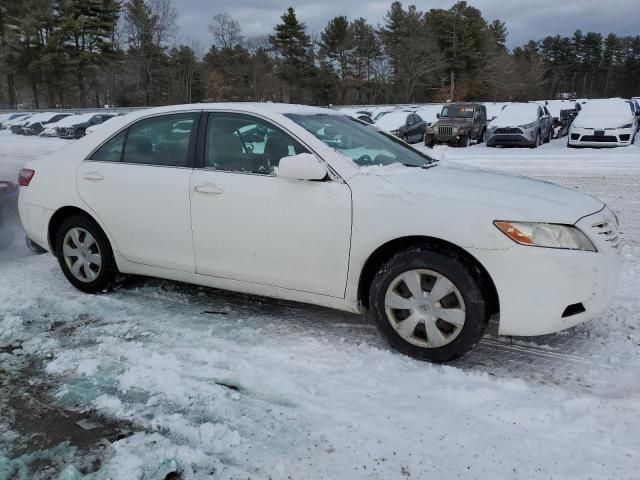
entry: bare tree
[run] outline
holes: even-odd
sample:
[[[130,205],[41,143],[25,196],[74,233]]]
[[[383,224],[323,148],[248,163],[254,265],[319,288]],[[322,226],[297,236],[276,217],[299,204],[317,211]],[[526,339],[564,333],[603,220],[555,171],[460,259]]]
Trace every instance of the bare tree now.
[[[175,37],[178,30],[177,21],[178,15],[177,11],[173,5],[172,0],[150,0],[151,11],[155,21],[153,34],[156,47],[160,47],[172,41]]]
[[[215,43],[218,47],[225,48],[231,48],[241,43],[242,42],[241,27],[239,23],[231,17],[232,16],[226,12],[215,14],[208,28],[214,38]]]

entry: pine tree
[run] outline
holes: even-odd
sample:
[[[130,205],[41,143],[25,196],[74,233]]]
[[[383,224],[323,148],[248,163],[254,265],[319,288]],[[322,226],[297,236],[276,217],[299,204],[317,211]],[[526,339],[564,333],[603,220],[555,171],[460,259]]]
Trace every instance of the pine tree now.
[[[278,66],[278,72],[280,76],[289,86],[290,101],[305,101],[304,89],[309,87],[311,81],[317,73],[313,60],[312,42],[307,34],[305,24],[298,21],[294,9],[290,7],[281,17],[282,23],[275,26],[275,34],[269,37],[269,41],[281,60]]]

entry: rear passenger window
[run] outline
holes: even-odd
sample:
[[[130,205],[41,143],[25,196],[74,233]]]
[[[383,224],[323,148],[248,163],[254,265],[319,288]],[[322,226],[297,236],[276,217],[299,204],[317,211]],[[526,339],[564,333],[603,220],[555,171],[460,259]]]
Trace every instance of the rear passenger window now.
[[[123,131],[108,141],[92,155],[91,160],[107,162],[121,162],[123,148],[126,135],[126,131]]]
[[[195,134],[195,129],[197,113],[171,115],[156,117],[140,121],[129,128],[122,159],[124,163],[185,167],[188,163],[188,152],[191,139]]]

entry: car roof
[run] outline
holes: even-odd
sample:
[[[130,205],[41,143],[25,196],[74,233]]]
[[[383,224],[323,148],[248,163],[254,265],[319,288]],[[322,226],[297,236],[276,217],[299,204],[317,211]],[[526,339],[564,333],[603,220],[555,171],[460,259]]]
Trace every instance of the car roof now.
[[[455,102],[451,103],[442,105],[443,107],[446,106],[467,107],[483,107],[484,105],[480,103],[472,102]]]

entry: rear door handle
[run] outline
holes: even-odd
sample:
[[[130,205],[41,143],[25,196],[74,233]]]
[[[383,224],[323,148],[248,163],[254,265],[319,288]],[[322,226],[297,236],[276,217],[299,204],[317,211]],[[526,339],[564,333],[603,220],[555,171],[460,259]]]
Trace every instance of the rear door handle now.
[[[83,175],[84,179],[92,181],[100,181],[104,179],[104,177],[98,172],[88,172]]]
[[[217,194],[221,194],[224,192],[214,185],[210,184],[200,184],[202,185],[197,185],[194,187],[194,191],[198,193],[213,195]]]

